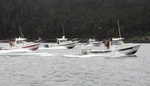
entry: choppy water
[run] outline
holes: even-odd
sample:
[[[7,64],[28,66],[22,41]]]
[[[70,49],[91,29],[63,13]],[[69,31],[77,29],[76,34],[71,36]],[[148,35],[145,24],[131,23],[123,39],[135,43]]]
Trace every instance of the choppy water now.
[[[150,84],[150,52],[149,54],[150,48],[150,44],[142,44],[138,51],[135,55],[131,56],[123,56],[118,53],[113,54],[97,55],[81,55],[81,50],[83,47],[78,46],[73,49],[58,48],[44,49],[42,44],[40,48],[40,49],[35,52],[25,51],[27,52],[17,52],[13,51],[5,52],[0,52],[0,86],[149,86]]]

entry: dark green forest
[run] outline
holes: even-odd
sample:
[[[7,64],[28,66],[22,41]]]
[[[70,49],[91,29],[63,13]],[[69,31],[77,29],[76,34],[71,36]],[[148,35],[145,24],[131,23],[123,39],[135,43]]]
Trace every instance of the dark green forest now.
[[[36,39],[40,37],[44,39],[54,39],[63,35],[63,30],[64,28],[65,35],[66,37],[71,38],[90,38],[94,37],[98,39],[109,36],[118,37],[117,20],[117,18],[120,22],[121,31],[121,35],[126,38],[128,38],[136,36],[150,36],[150,0],[0,0],[0,38],[1,40],[5,39],[14,38],[20,36],[20,30],[19,26],[21,26],[24,36],[30,39]]]

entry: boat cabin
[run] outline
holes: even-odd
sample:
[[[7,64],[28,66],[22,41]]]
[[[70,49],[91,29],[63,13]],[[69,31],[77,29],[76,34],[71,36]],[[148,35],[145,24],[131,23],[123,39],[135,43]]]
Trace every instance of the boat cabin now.
[[[20,38],[15,38],[14,44],[21,44],[25,43],[27,39],[26,38],[22,38],[18,37]]]
[[[89,43],[93,43],[97,41],[95,39],[91,39],[90,37],[89,42]]]
[[[111,46],[116,45],[121,45],[125,42],[121,41],[125,38],[112,38],[112,41],[110,41]]]
[[[108,49],[109,49],[118,45],[121,45],[125,43],[122,41],[124,38],[113,38],[111,39],[106,39],[104,40],[104,44],[107,48]]]
[[[66,43],[67,42],[67,38],[64,37],[66,36],[62,36],[62,38],[57,38],[57,44]]]

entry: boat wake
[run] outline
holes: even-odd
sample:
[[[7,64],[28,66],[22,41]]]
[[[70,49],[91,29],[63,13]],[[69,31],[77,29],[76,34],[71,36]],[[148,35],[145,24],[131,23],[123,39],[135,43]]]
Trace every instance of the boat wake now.
[[[41,47],[38,49],[41,50],[39,49],[43,50],[49,50],[53,49],[51,50],[56,49],[68,49],[66,47],[62,46],[54,46],[52,47],[47,47],[49,48]]]
[[[44,53],[40,53],[33,51],[32,51],[28,49],[15,49],[13,50],[1,50],[0,52],[0,56],[14,57],[17,56],[55,56],[52,54]]]
[[[75,58],[84,58],[99,57],[123,57],[128,56],[123,53],[115,51],[107,53],[97,54],[90,54],[84,55],[80,53],[68,53],[70,54],[66,53],[52,53],[44,52],[40,53],[42,52],[37,52],[26,49],[17,49],[13,50],[1,50],[0,52],[0,56],[12,57],[19,56],[36,56],[47,57],[51,56],[49,57],[60,57]],[[57,48],[60,49],[62,48]]]
[[[56,56],[52,54],[42,53],[10,53],[8,54],[0,54],[0,56],[11,57],[24,56],[39,56],[43,57],[44,55],[44,57],[51,56]]]
[[[28,49],[23,49],[19,48],[21,49],[17,49],[7,50],[0,50],[0,54],[2,54],[5,53],[3,54],[10,53],[21,53],[34,52]]]
[[[114,51],[106,54],[102,54],[106,57],[122,57],[127,56],[127,55],[118,51]]]
[[[97,55],[92,54],[88,55],[78,54],[67,54],[63,56],[65,57],[76,58],[76,57],[79,58],[85,58],[96,57]]]
[[[68,57],[72,58],[70,57],[76,58],[74,57],[83,58],[98,57],[115,57],[113,58],[118,57],[123,57],[128,56],[123,53],[117,52],[115,51],[113,52],[100,54],[89,54],[85,55],[81,54],[66,54],[63,56]]]

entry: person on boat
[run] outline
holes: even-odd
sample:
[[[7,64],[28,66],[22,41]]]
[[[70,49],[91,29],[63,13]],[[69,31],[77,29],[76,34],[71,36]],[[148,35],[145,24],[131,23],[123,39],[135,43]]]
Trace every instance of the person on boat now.
[[[108,38],[111,40],[109,41],[112,41],[112,37]]]
[[[107,38],[108,39],[104,39],[103,41],[104,45],[108,48],[106,49],[109,49],[109,39]]]
[[[9,43],[12,48],[14,46],[12,41],[10,39]]]

